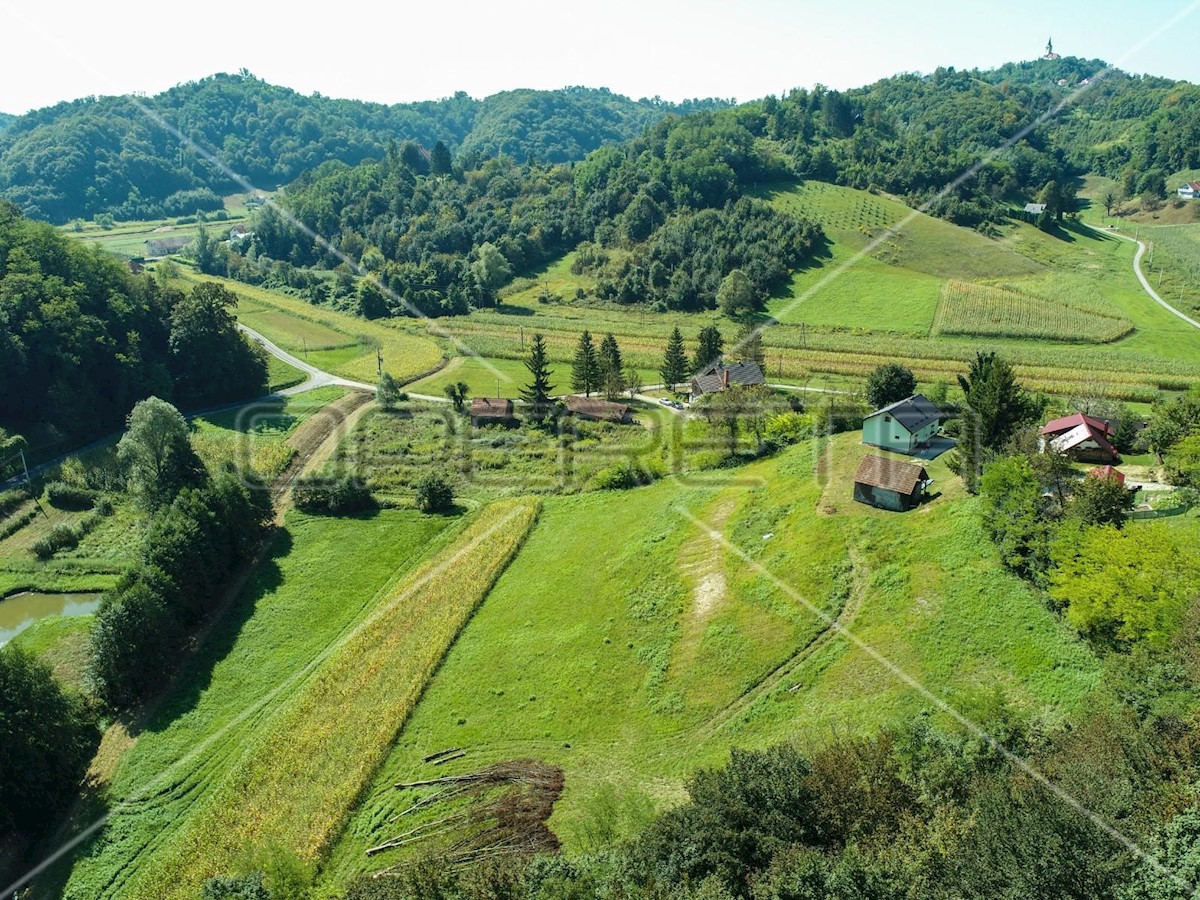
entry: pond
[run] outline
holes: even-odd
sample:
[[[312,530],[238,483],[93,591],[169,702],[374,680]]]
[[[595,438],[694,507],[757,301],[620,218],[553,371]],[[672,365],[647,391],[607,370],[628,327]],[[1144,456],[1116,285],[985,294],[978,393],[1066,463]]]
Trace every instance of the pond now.
[[[90,614],[96,610],[102,595],[98,593],[48,593],[26,592],[0,599],[0,646],[4,645],[19,633],[41,619],[56,615],[75,616]]]

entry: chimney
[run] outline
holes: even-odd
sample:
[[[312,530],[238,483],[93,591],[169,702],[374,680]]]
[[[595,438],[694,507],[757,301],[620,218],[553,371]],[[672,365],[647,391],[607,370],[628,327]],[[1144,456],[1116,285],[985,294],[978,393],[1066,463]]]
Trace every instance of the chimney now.
[[[728,387],[730,382],[729,381],[729,373],[728,369],[723,369],[723,383],[724,387]]]

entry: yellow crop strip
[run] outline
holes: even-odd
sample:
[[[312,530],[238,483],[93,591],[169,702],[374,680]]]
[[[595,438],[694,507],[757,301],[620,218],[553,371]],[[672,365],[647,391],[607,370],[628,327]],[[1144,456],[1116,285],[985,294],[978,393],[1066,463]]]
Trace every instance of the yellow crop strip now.
[[[451,545],[404,578],[387,602],[342,642],[305,683],[301,683],[293,700],[268,724],[190,822],[151,859],[124,896],[147,898],[195,898],[207,878],[234,870],[247,850],[272,842],[310,861],[318,860],[334,840],[358,796],[371,779],[449,648],[519,549],[537,519],[541,505],[534,499],[523,499],[490,504]]]

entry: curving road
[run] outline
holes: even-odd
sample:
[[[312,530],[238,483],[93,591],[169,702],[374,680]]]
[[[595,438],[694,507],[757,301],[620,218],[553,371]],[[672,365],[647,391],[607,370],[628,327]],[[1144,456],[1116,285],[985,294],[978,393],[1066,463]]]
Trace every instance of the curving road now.
[[[1137,244],[1138,248],[1133,261],[1133,268],[1136,276],[1147,294],[1161,306],[1174,315],[1200,330],[1200,322],[1190,317],[1160,297],[1149,282],[1141,268],[1141,261],[1147,250],[1146,244],[1139,240],[1120,233],[1088,224],[1087,227],[1099,233],[1114,236]]]

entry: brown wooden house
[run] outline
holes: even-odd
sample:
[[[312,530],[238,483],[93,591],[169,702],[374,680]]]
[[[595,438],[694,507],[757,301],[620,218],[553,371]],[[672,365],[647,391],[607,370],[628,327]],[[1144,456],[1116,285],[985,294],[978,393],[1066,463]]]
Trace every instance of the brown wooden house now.
[[[854,500],[880,508],[896,511],[906,511],[920,504],[927,488],[932,482],[924,468],[919,465],[869,454],[861,462],[855,475]]]
[[[501,398],[473,398],[469,412],[471,424],[475,426],[494,424],[508,425],[514,421],[514,405],[512,400]]]
[[[631,411],[628,405],[608,401],[598,398],[590,398],[571,395],[564,398],[564,406],[569,413],[580,418],[596,421],[605,421],[617,423],[627,423],[631,421]]]

